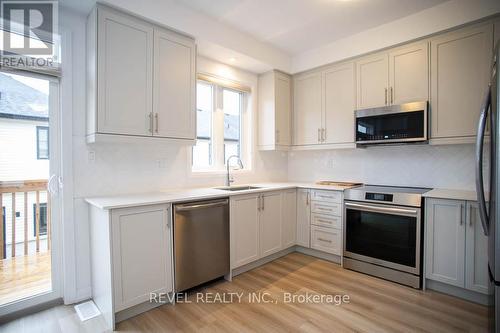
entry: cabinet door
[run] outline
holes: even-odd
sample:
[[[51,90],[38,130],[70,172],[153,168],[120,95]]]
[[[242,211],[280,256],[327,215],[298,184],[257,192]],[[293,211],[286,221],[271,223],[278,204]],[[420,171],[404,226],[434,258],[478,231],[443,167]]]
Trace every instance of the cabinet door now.
[[[356,107],[356,90],[354,68],[354,64],[351,63],[334,67],[327,70],[323,73],[324,91],[323,90],[324,100],[324,126],[325,130],[324,137],[326,143],[350,143],[354,142],[354,111]]]
[[[500,20],[498,20],[494,22],[494,41],[495,41],[494,45],[496,46],[497,44],[500,40]]]
[[[466,288],[472,290],[486,294],[490,293],[489,292],[488,257],[488,239],[484,234],[479,215],[477,203],[467,202],[467,213],[466,246]]]
[[[277,136],[276,123],[276,95],[275,72],[271,71],[260,75],[258,79],[258,103],[259,107],[258,112],[258,143],[260,147],[274,147],[277,141],[276,134]]]
[[[151,292],[164,293],[173,291],[172,266],[172,244],[171,239],[169,205],[154,205],[150,206],[118,209],[112,211],[112,256],[114,291],[115,311],[119,311],[144,302],[148,301]]]
[[[361,109],[384,106],[388,104],[388,55],[384,53],[364,58],[356,62],[357,82],[357,108]]]
[[[299,145],[320,144],[320,139],[321,117],[322,112],[321,99],[321,73],[313,73],[304,76],[296,77],[294,81],[294,144]]]
[[[116,13],[111,10],[99,8],[98,15],[98,54],[97,58],[98,68],[98,109],[97,124],[98,132],[103,133],[131,135],[151,135],[149,118],[152,111],[153,29],[151,25],[123,14]]]
[[[231,241],[232,269],[259,259],[259,209],[258,211],[260,196],[254,195],[244,195],[240,196],[231,197],[230,204]]]
[[[155,29],[154,66],[154,103],[153,108],[154,112],[153,127],[155,136],[185,139],[195,139],[195,83],[196,78],[195,67],[195,46],[192,40],[163,29]]]
[[[297,245],[299,245],[308,248],[310,247],[310,220],[311,216],[310,209],[310,190],[306,189],[299,189],[297,192],[297,204],[296,208],[297,214]]]
[[[426,214],[427,218],[425,222],[426,248],[426,278],[446,283],[460,287],[465,287],[465,201],[437,199],[427,199],[426,206]]]
[[[283,199],[282,227],[282,248],[285,249],[295,245],[296,241],[296,233],[297,215],[296,208],[297,196],[297,192],[294,188],[293,190],[287,190],[282,193]]]
[[[283,145],[290,145],[291,139],[290,133],[291,115],[291,81],[289,77],[280,73],[275,73],[275,96],[276,138],[276,144]]]
[[[424,42],[406,47],[389,53],[389,95],[388,99],[390,104],[397,104],[420,101],[428,101],[429,97],[429,71],[428,66],[429,60],[428,43]]]
[[[282,222],[282,199],[281,192],[265,193],[261,195],[260,218],[260,256],[263,257],[267,256],[281,250],[282,246],[282,232],[281,228]]]
[[[431,40],[431,138],[438,138],[475,136],[482,98],[488,86],[491,72],[490,67],[492,59],[492,24],[477,27],[464,29],[437,37]]]

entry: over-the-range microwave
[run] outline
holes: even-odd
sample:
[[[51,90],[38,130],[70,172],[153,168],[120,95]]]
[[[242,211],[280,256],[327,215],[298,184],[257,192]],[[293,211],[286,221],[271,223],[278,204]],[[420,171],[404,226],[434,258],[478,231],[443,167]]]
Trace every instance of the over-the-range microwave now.
[[[426,102],[415,102],[389,106],[360,110],[355,111],[355,132],[356,144],[361,146],[375,144],[393,144],[427,142],[428,138],[428,103]]]

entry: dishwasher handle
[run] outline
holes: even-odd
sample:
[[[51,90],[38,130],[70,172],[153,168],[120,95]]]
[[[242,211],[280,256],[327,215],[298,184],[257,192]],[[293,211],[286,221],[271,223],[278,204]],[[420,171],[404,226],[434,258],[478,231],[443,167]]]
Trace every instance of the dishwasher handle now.
[[[175,210],[176,212],[189,211],[197,209],[209,208],[227,205],[229,202],[228,198],[223,200],[213,201],[198,202],[194,203],[190,203],[175,205]]]

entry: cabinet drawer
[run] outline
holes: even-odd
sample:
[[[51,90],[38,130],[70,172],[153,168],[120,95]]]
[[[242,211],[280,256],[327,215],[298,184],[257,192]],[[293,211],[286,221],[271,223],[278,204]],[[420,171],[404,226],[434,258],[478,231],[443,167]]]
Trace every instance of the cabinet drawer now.
[[[327,215],[341,216],[342,214],[342,205],[339,203],[332,203],[322,202],[312,201],[311,204],[311,209],[312,213]]]
[[[342,222],[341,217],[337,216],[335,216],[323,215],[314,213],[312,214],[311,215],[311,224],[314,225],[325,227],[342,229]]]
[[[319,227],[317,226],[311,226],[311,247],[314,249],[337,255],[341,255],[342,250],[342,231],[339,229]]]
[[[342,201],[342,192],[335,191],[321,190],[312,190],[311,197],[312,200],[320,201],[337,203],[341,203]]]

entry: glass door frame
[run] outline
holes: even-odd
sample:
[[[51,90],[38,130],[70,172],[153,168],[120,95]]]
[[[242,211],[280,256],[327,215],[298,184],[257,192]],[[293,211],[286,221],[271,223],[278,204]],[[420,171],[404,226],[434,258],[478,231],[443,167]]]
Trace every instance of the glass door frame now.
[[[61,94],[60,79],[57,77],[22,70],[8,69],[2,68],[1,72],[39,79],[48,80],[49,84],[49,171],[48,178],[52,180],[52,187],[50,180],[47,185],[47,195],[51,195],[51,249],[51,274],[52,290],[14,301],[0,306],[0,318],[17,312],[22,311],[45,304],[62,303],[63,290],[62,261],[62,226],[61,222],[62,212],[62,162],[61,158],[62,154],[61,101]],[[51,188],[53,193],[49,193]]]
[[[376,204],[370,203],[350,201],[345,201],[344,206],[344,229],[343,250],[344,256],[393,269],[414,274],[420,274],[422,249],[421,248],[421,239],[422,235],[421,220],[421,208],[400,206]],[[347,219],[347,213],[348,209],[356,211],[380,213],[385,214],[399,216],[406,216],[416,218],[416,238],[415,259],[416,257],[415,267],[403,265],[388,261],[362,255],[347,250],[347,229],[349,222]]]

